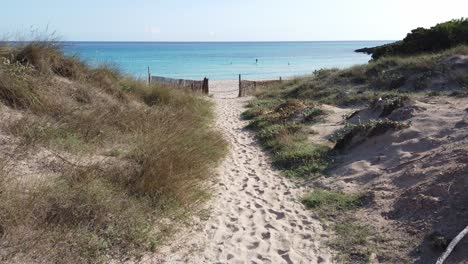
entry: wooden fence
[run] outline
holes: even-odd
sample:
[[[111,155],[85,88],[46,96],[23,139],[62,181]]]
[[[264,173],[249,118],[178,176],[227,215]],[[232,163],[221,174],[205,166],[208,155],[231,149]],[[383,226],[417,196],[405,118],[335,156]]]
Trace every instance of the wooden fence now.
[[[204,94],[209,94],[209,80],[206,78],[200,81],[192,80],[180,79],[176,79],[164,77],[156,76],[152,76],[148,67],[148,83],[161,83],[165,85],[173,86],[174,88],[185,89],[189,89],[192,91],[196,92],[200,92]]]
[[[152,76],[148,66],[148,84],[153,83],[161,83],[165,85],[173,86],[174,88],[185,89],[189,89],[195,92],[200,92],[204,94],[209,94],[209,80],[206,78],[200,81],[192,80],[180,79],[176,79],[164,77],[156,76]],[[242,80],[241,74],[239,74],[239,84],[238,97],[242,97],[254,95],[257,89],[272,85],[278,84],[282,82],[282,78],[280,76],[278,80],[270,80],[256,81]]]
[[[261,88],[267,86],[277,84],[282,82],[282,78],[280,76],[279,80],[272,80],[256,81],[242,80],[242,78],[240,74],[239,77],[239,92],[238,97],[241,97],[253,95],[256,92],[257,88]]]

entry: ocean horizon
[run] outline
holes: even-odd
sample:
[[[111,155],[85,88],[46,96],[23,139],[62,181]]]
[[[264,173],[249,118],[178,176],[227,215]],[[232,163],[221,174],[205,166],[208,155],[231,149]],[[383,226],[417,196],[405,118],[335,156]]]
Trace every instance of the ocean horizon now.
[[[310,74],[316,70],[324,68],[341,68],[366,63],[371,59],[369,55],[353,52],[360,48],[382,45],[392,41],[292,41],[222,42],[148,42],[102,41],[68,41],[62,43],[65,54],[77,56],[93,67],[106,64],[117,68],[124,73],[142,79],[147,77],[147,71],[149,66],[152,75],[171,78],[190,79],[201,79],[205,77],[214,80],[230,80],[238,78],[238,74],[242,74],[244,79],[270,79],[282,77],[284,78]]]

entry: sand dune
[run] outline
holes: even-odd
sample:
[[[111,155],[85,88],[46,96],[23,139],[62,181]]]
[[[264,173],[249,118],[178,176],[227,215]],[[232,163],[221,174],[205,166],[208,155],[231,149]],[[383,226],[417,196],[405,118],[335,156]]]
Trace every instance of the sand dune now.
[[[331,261],[331,255],[322,243],[328,238],[319,221],[296,200],[304,190],[296,183],[282,176],[272,168],[266,154],[262,152],[252,133],[244,129],[246,122],[239,119],[248,98],[236,98],[237,81],[220,81],[209,84],[216,105],[217,125],[230,144],[230,151],[226,159],[219,168],[215,194],[210,204],[210,215],[207,221],[201,221],[180,239],[176,249],[173,245],[162,257],[166,263],[326,263]]]

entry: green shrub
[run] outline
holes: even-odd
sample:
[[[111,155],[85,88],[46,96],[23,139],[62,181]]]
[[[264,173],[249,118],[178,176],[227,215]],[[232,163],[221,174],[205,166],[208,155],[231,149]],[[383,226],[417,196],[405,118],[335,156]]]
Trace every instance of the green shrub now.
[[[418,28],[413,30],[401,41],[373,48],[372,54],[372,58],[377,60],[385,56],[405,56],[418,54],[422,53],[437,52],[444,50],[463,44],[468,44],[468,19],[463,18],[461,19],[457,19],[438,24],[430,29]]]
[[[336,142],[334,150],[342,150],[349,146],[357,138],[361,141],[371,137],[377,136],[385,133],[390,130],[400,130],[409,127],[409,124],[405,124],[400,122],[393,121],[386,119],[381,120],[372,120],[368,122],[363,124],[353,125],[347,125],[343,128],[335,132],[330,138],[331,142]]]
[[[268,126],[265,127],[259,130],[257,136],[261,141],[267,141],[272,139],[280,135],[280,134],[295,133],[301,130],[302,128],[303,127],[299,124],[293,123],[287,123],[283,124],[275,124]]]
[[[307,108],[303,113],[305,122],[318,122],[320,117],[324,115],[325,115],[325,111],[319,108]]]

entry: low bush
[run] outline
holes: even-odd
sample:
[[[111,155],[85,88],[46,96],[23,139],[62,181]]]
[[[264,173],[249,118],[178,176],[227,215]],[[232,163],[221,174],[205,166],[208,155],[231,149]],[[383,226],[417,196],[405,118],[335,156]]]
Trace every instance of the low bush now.
[[[393,121],[386,119],[380,119],[378,120],[372,120],[366,123],[354,125],[347,125],[343,128],[335,132],[330,138],[331,141],[336,142],[334,150],[342,150],[357,143],[369,138],[383,134],[388,131],[393,130],[400,130],[409,127],[409,125],[401,122]]]

